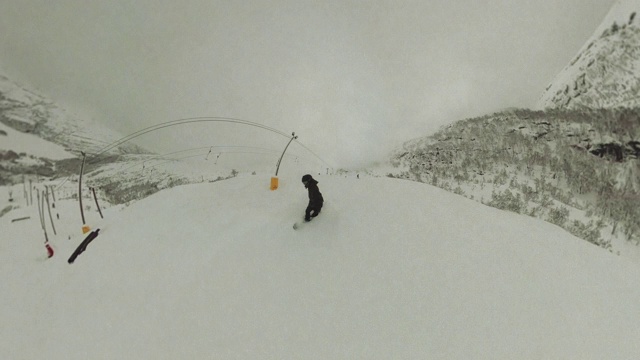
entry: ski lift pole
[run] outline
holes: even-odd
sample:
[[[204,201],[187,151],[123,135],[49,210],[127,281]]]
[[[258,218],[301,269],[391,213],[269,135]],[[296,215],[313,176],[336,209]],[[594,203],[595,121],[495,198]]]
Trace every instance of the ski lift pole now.
[[[23,194],[26,201],[26,206],[29,206],[29,199],[26,186],[26,181],[25,176],[24,174],[22,178],[23,180]]]
[[[51,195],[53,200],[54,206],[53,206],[55,209],[55,202],[57,201],[55,195],[55,191],[54,186],[51,186]]]
[[[290,140],[287,144],[280,158],[277,163],[277,167],[276,169],[275,176],[271,178],[271,190],[276,190],[278,187],[278,179],[277,177],[279,170],[280,165],[286,151],[292,141],[298,138],[299,137],[295,135],[295,132],[292,132],[292,136]]]
[[[81,151],[83,158],[80,171],[79,178],[79,186],[78,195],[80,210],[82,221],[83,226],[82,227],[83,234],[84,234],[90,231],[90,228],[86,224],[82,203],[82,179],[84,167],[86,159],[86,155],[85,153]]]
[[[44,200],[45,202],[44,195],[44,193],[42,198],[41,198],[39,189],[36,193],[37,194],[37,198],[38,212],[41,225],[45,238],[45,243],[48,243],[48,235],[46,231],[46,227],[44,217]]]
[[[95,203],[101,218],[103,218],[103,215],[100,207],[98,201],[96,194],[95,188],[93,187],[91,187],[91,191],[92,191]]]
[[[57,234],[52,216],[50,203],[49,198],[49,188],[45,186],[45,191],[43,191],[43,194],[46,198],[47,207],[49,216],[51,223],[52,229],[54,233],[54,235],[58,235]]]

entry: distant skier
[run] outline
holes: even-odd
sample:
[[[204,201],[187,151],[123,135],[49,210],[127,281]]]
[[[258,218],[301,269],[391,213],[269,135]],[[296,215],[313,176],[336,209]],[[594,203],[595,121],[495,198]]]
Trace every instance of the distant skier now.
[[[304,217],[305,222],[312,220],[310,219],[317,216],[320,212],[324,202],[322,194],[321,194],[317,185],[318,183],[311,175],[307,174],[302,177],[302,182],[307,190],[308,188],[309,203],[305,211],[305,219]]]

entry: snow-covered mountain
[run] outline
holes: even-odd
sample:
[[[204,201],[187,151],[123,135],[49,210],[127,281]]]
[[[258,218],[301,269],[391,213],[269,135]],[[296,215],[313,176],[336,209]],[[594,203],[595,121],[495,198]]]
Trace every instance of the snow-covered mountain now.
[[[79,155],[82,151],[88,154],[95,153],[109,144],[123,137],[122,135],[93,120],[80,117],[60,107],[47,97],[38,94],[17,83],[6,76],[0,74],[0,123],[17,131],[34,135],[49,142],[59,145],[72,154],[70,157]],[[135,145],[127,143],[112,149],[108,154],[141,153],[146,151]],[[8,141],[1,141],[0,150],[13,150],[7,148]]]
[[[102,150],[124,136],[95,121],[77,116],[57,105],[51,100],[20,85],[5,76],[0,75],[0,185],[44,181],[55,179],[55,187],[70,185],[77,180],[81,163],[80,151],[85,152],[89,160],[84,169],[86,185],[96,188],[110,202],[119,203],[138,199],[164,188],[183,183],[211,181],[230,177],[233,173],[232,169],[221,169],[195,172],[193,167],[176,165],[175,157],[153,154],[128,141],[107,151]],[[90,156],[98,152],[102,155],[98,158]]]
[[[243,156],[261,157],[272,169],[282,151],[248,146],[202,146],[161,154],[151,153],[130,142],[121,142],[122,135],[97,122],[75,116],[45,97],[35,93],[0,74],[0,186],[21,183],[53,181],[52,185],[61,190],[65,187],[76,187],[81,166],[80,150],[88,155],[84,170],[84,183],[88,186],[82,190],[91,202],[88,187],[96,188],[103,201],[115,204],[125,203],[143,198],[163,189],[186,183],[213,182],[234,177],[241,172],[255,172],[257,165],[242,165]],[[289,167],[306,168],[305,164],[298,162],[296,157],[287,154],[284,159]]]
[[[620,0],[612,8],[602,23],[573,60],[548,87],[538,105],[541,110],[513,109],[459,121],[431,135],[408,141],[391,154],[391,162],[399,168],[390,175],[429,183],[496,207],[530,215],[555,223],[586,240],[607,248],[622,238],[640,244],[640,209],[637,204],[639,181],[633,176],[640,167],[640,20],[640,0]]]
[[[562,107],[569,108],[584,108],[634,107],[640,105],[640,18],[636,14],[640,13],[640,0],[620,0],[612,8],[604,20],[591,37],[580,50],[576,56],[557,76],[548,87],[536,106],[541,109]]]
[[[93,120],[82,118],[62,108],[46,97],[38,94],[0,74],[0,185],[26,181],[24,177],[43,178],[66,176],[72,173],[77,173],[80,166],[79,156],[82,151],[89,155],[96,153],[109,144],[120,139],[122,135]],[[142,154],[149,153],[135,144],[126,143],[103,153],[103,157],[111,156],[113,161],[119,156],[125,154]]]
[[[634,123],[632,119],[640,119],[640,109],[607,109],[589,110],[550,109],[546,111],[535,111],[522,109],[502,112],[459,121],[431,135],[408,141],[391,155],[391,161],[397,168],[389,172],[391,176],[428,183],[495,207],[524,214],[551,222],[590,242],[615,251],[625,248],[633,252],[627,245],[640,243],[640,209],[638,202],[640,178],[632,176],[640,169],[640,141],[628,141],[640,138],[640,123]]]

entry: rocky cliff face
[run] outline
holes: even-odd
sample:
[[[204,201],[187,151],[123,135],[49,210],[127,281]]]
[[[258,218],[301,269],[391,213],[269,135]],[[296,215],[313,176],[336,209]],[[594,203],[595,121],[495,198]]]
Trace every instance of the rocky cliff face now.
[[[640,17],[636,15],[640,12],[640,0],[620,0],[611,10],[594,34],[586,43],[569,65],[563,69],[547,88],[537,105],[539,109],[550,108],[567,108],[571,109],[590,108],[635,107],[640,106]]]

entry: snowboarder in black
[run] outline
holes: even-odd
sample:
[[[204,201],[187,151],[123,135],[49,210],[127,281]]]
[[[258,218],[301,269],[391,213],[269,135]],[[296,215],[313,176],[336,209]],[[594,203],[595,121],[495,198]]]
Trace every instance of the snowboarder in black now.
[[[320,212],[324,202],[322,194],[321,194],[317,185],[318,183],[311,175],[307,174],[302,177],[302,182],[308,190],[309,202],[305,212],[305,220],[306,222],[310,221],[312,217],[316,217]]]

